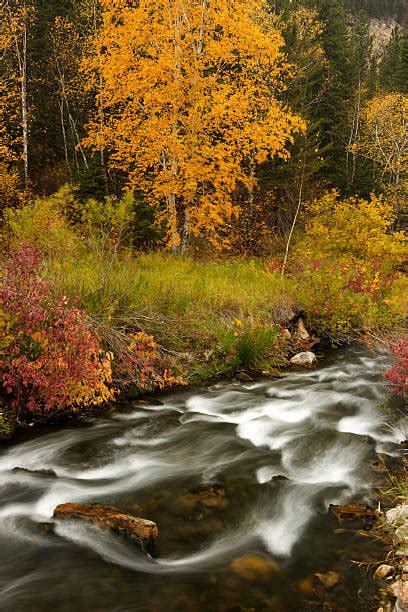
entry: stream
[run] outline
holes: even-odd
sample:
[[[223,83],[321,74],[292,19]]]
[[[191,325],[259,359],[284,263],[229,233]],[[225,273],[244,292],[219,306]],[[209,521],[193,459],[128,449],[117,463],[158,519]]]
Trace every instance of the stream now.
[[[84,425],[50,426],[19,435],[20,439],[0,448],[0,608],[3,612],[186,611],[243,611],[376,610],[372,584],[365,567],[349,562],[381,559],[382,549],[372,538],[341,528],[328,513],[328,505],[355,502],[377,504],[375,490],[383,480],[376,453],[382,453],[388,461],[397,461],[400,442],[405,438],[408,427],[402,416],[394,411],[391,426],[385,410],[380,407],[387,395],[381,374],[388,365],[388,355],[358,345],[341,349],[321,360],[316,371],[293,371],[279,379],[249,382],[223,381],[204,389],[188,389],[163,395],[159,402],[152,400],[126,402],[113,414],[88,419]],[[155,521],[159,529],[159,544],[155,558],[142,553],[121,538],[78,523],[58,521],[50,528],[54,506],[66,502],[103,503]],[[315,573],[336,572],[341,579],[328,589],[316,583]]]

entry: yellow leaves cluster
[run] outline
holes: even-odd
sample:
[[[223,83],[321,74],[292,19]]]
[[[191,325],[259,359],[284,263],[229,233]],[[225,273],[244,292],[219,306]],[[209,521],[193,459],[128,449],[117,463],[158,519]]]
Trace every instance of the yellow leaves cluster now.
[[[7,164],[0,161],[0,215],[8,207],[14,208],[20,205],[29,199],[29,195],[26,190],[21,189],[20,178],[16,169],[9,169]],[[2,150],[0,145],[0,160],[2,156]]]
[[[80,239],[69,226],[64,214],[74,197],[72,191],[69,186],[63,186],[58,192],[47,198],[39,198],[15,210],[10,208],[6,209],[4,213],[6,224],[11,231],[12,240],[15,244],[24,243],[32,244],[43,253],[53,255],[63,252],[67,254],[74,253],[80,245]]]
[[[0,356],[10,347],[13,342],[13,335],[12,331],[13,327],[11,317],[0,308]]]
[[[104,11],[102,28],[95,42],[95,54],[83,64],[86,72],[100,73],[102,84],[99,103],[104,107],[104,125],[96,118],[89,126],[88,145],[110,149],[110,164],[128,173],[130,188],[141,188],[153,203],[164,206],[161,218],[167,224],[170,242],[176,249],[188,235],[204,235],[214,242],[218,241],[218,229],[240,211],[232,202],[232,194],[239,183],[249,185],[249,159],[261,163],[273,156],[288,157],[287,144],[293,140],[294,133],[304,128],[304,123],[277,99],[284,87],[289,68],[282,52],[283,38],[267,17],[262,0],[216,0],[210,3],[194,0],[142,0],[131,5],[124,1],[102,0]]]
[[[382,94],[373,98],[364,109],[363,118],[363,129],[359,139],[353,146],[352,150],[377,163],[382,171],[383,177],[388,177],[389,185],[393,184],[397,188],[408,179],[408,95],[401,93],[391,93],[387,95]],[[407,185],[404,194],[408,194]]]
[[[302,250],[306,249],[318,256],[350,256],[362,261],[380,261],[387,260],[394,265],[402,260],[406,251],[404,244],[404,236],[402,232],[390,232],[390,228],[394,220],[395,216],[392,203],[372,194],[370,201],[353,197],[341,200],[337,191],[332,191],[307,206],[306,213],[309,217],[306,223],[306,240],[297,248]]]

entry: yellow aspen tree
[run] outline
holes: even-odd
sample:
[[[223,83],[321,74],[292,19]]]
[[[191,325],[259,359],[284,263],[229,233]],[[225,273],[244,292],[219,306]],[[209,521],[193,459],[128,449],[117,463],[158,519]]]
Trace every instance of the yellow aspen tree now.
[[[296,132],[304,129],[304,122],[279,100],[290,70],[282,51],[283,40],[261,0],[142,0],[138,2],[103,0],[103,23],[94,43],[94,55],[83,63],[89,74],[100,72],[103,84],[102,94],[105,118],[102,131],[98,117],[90,123],[87,144],[99,149],[103,146],[110,154],[110,165],[127,173],[129,189],[141,189],[150,203],[162,206],[159,220],[166,224],[168,245],[175,251],[186,251],[191,235],[204,237],[218,245],[223,225],[240,212],[232,197],[237,185],[242,184],[251,192],[254,186],[254,164],[259,164],[274,156],[288,158],[287,146]]]
[[[406,205],[408,193],[408,95],[401,93],[391,93],[386,95],[380,94],[368,102],[363,112],[361,133],[359,138],[352,148],[353,151],[374,162],[376,171],[386,191],[394,202],[394,206],[399,217],[406,212]]]

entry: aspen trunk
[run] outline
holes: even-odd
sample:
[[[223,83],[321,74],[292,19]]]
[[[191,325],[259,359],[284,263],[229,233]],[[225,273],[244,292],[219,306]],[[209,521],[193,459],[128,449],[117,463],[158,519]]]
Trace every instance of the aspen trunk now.
[[[181,253],[185,253],[188,250],[190,237],[190,215],[188,207],[185,210],[185,215],[184,219],[183,232],[181,244]]]
[[[300,179],[299,189],[298,202],[296,211],[291,227],[286,246],[284,259],[281,271],[281,278],[283,278],[285,273],[289,252],[292,237],[296,224],[300,211],[302,205],[305,174],[306,162],[306,144],[305,142],[304,158],[303,160],[302,171]]]
[[[171,244],[172,252],[175,254],[179,251],[179,243],[178,224],[177,220],[176,199],[175,194],[168,194],[166,197],[169,214],[170,224],[171,240]]]
[[[67,140],[65,123],[64,112],[64,101],[62,97],[58,102],[59,108],[60,108],[61,130],[63,138],[64,150],[65,159],[67,167],[70,177],[72,177],[72,173],[70,164],[69,160]]]
[[[25,186],[28,187],[29,173],[28,150],[28,120],[27,97],[27,25],[25,25],[23,32],[22,46],[21,71],[21,92],[22,114],[23,149],[24,174]]]

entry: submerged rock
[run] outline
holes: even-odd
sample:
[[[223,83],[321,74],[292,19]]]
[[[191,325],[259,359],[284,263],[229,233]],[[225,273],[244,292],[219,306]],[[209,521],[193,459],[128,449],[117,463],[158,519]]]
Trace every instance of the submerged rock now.
[[[192,489],[182,496],[179,501],[180,507],[184,512],[192,513],[193,512],[202,512],[208,510],[220,510],[224,509],[229,505],[229,501],[226,495],[226,492],[223,486],[216,484],[212,485],[205,485]]]
[[[157,543],[158,529],[156,524],[149,520],[124,513],[119,509],[114,507],[92,504],[65,503],[57,506],[54,511],[53,518],[61,520],[80,520],[91,524],[95,526],[108,529],[120,535],[125,536],[136,543],[144,550],[150,551]]]
[[[268,559],[256,554],[248,554],[241,557],[237,558],[231,563],[231,567],[234,572],[244,578],[250,580],[254,580],[260,578],[268,578],[279,570],[279,567],[276,562],[271,559]]]
[[[316,573],[315,575],[327,590],[335,586],[340,580],[340,574],[337,572],[333,571],[329,571],[325,573]]]
[[[313,352],[309,351],[301,352],[290,359],[290,364],[297,365],[302,367],[311,368],[315,366],[317,362],[316,356]]]

